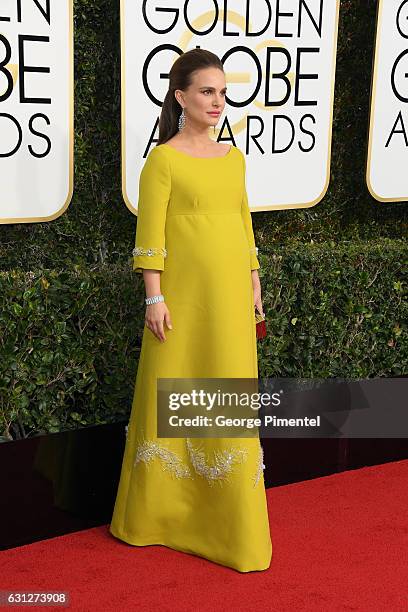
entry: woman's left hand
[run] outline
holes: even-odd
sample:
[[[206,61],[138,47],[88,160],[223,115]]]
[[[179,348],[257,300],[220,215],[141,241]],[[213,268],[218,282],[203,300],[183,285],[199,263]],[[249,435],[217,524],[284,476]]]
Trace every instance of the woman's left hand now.
[[[262,316],[265,316],[263,310],[262,302],[261,287],[258,271],[257,269],[251,271],[252,278],[252,282],[254,294],[254,304],[258,311]]]

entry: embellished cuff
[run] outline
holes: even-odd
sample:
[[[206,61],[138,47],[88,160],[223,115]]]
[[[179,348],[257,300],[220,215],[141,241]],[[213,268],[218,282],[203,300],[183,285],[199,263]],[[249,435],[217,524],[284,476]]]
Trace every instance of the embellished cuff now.
[[[136,245],[132,252],[133,258],[133,271],[142,273],[143,269],[153,269],[163,271],[164,269],[164,260],[167,256],[167,251],[165,248],[155,247],[146,248]]]
[[[250,260],[251,270],[259,269],[260,265],[258,259],[258,253],[259,249],[256,246],[249,249],[250,255]]]

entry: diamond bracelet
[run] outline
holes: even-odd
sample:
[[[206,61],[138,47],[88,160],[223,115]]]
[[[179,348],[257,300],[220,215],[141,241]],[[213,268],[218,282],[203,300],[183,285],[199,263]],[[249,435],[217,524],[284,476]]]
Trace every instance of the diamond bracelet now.
[[[161,294],[159,295],[153,296],[145,298],[145,302],[147,305],[165,301],[164,300],[164,296]]]

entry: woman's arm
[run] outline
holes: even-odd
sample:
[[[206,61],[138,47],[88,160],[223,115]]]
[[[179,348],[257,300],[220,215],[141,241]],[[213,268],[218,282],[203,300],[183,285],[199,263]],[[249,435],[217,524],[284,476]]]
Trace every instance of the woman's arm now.
[[[171,177],[169,163],[162,149],[153,148],[150,152],[140,175],[139,186],[138,218],[137,223],[135,245],[133,252],[133,270],[143,274],[146,296],[150,297],[161,294],[160,285],[160,274],[165,268],[165,260],[167,253],[165,242],[165,229],[167,209],[171,190]],[[172,328],[169,310],[164,302],[146,305],[145,324],[161,342],[167,340],[164,333],[163,320],[171,330]]]
[[[254,303],[259,313],[263,316],[265,316],[263,311],[262,298],[261,285],[259,277],[258,270],[256,269],[251,271],[252,279],[252,283],[254,294]]]
[[[148,328],[153,332],[160,341],[165,341],[166,337],[164,333],[164,328],[163,321],[166,321],[167,328],[172,329],[170,313],[165,302],[157,302],[159,303],[151,304],[146,306],[145,323]],[[143,269],[143,275],[146,292],[146,296],[150,297],[161,294],[160,287],[160,271],[148,269]]]
[[[244,181],[244,190],[241,208],[241,214],[247,238],[250,255],[250,259],[252,282],[254,294],[254,303],[259,313],[264,316],[261,293],[261,287],[258,270],[260,266],[258,258],[258,249],[255,244],[251,213],[249,207],[246,186],[246,164],[245,157],[241,152],[243,161]]]

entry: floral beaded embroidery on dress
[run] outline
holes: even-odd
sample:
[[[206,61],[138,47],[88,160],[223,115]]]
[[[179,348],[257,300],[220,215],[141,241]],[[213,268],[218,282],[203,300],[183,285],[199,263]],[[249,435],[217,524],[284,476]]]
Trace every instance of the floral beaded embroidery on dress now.
[[[264,458],[264,453],[262,445],[260,443],[259,450],[257,469],[254,480],[254,488],[258,483],[263,470],[265,469]]]
[[[196,473],[204,477],[211,486],[216,482],[227,481],[229,475],[232,471],[235,463],[242,463],[246,461],[248,457],[248,451],[245,449],[235,449],[233,448],[221,450],[214,450],[214,465],[209,465],[206,460],[205,452],[201,448],[195,449],[191,441],[187,437],[186,442],[189,456]]]
[[[202,445],[196,449],[190,439],[186,438],[186,446],[191,463],[196,474],[205,478],[211,487],[216,482],[220,484],[229,481],[229,476],[233,471],[235,464],[244,463],[248,458],[248,450],[231,447],[222,451],[214,450],[214,466],[208,463]],[[173,451],[161,443],[142,438],[137,441],[134,466],[141,461],[147,465],[155,458],[159,458],[163,469],[178,478],[194,478],[189,466]],[[254,478],[254,487],[258,484],[263,470],[265,469],[263,448],[259,442],[259,451]],[[125,428],[126,439],[128,434],[128,424]]]
[[[154,458],[157,457],[160,459],[163,469],[172,473],[178,478],[192,478],[189,468],[184,464],[177,454],[162,445],[152,441],[144,441],[138,446],[134,463],[135,466],[140,460],[147,464]]]

